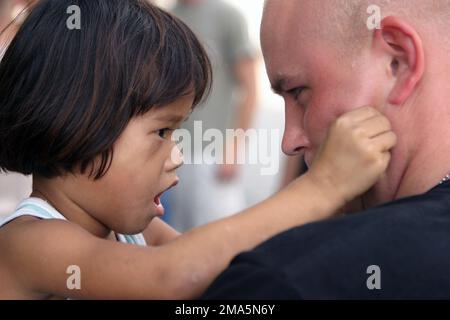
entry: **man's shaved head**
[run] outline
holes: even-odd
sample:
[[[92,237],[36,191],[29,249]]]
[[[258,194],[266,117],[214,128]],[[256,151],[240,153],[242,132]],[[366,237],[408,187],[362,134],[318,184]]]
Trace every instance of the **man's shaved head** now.
[[[367,12],[369,7],[375,5],[380,8],[381,18],[392,15],[400,17],[414,24],[418,30],[422,29],[439,28],[440,32],[439,37],[450,35],[450,0],[265,0],[264,16],[271,15],[278,17],[278,21],[286,18],[286,13],[290,14],[293,20],[306,7],[310,14],[314,15],[316,23],[309,26],[308,30],[317,36],[336,44],[348,53],[348,49],[357,49],[370,42],[371,30],[366,26],[372,12]],[[284,10],[284,14],[280,16],[280,10]],[[442,33],[443,28],[449,31]]]

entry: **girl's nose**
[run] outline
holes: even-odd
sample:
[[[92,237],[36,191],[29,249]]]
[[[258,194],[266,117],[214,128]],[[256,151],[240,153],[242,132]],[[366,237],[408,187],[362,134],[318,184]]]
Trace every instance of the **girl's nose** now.
[[[174,146],[172,149],[170,157],[167,163],[168,164],[167,171],[172,171],[177,169],[181,166],[182,166],[184,162],[184,158],[182,153],[176,144]]]

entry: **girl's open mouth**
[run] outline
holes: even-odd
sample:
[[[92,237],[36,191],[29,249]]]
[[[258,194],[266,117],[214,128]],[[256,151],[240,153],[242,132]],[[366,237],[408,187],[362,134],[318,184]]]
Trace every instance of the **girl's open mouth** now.
[[[160,198],[162,194],[160,194],[156,196],[155,195],[154,202],[156,205],[160,205],[161,203]]]
[[[160,200],[162,193],[154,197],[154,202],[156,209],[156,215],[159,216],[163,216],[164,214],[164,208]]]
[[[154,198],[154,203],[156,207],[156,212],[158,216],[163,216],[164,214],[164,208],[161,202],[161,198],[162,194],[178,184],[178,180],[176,180],[172,185],[156,196]]]

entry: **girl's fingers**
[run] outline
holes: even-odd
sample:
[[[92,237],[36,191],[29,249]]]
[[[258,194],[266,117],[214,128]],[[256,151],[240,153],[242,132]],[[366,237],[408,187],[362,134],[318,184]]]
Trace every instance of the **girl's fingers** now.
[[[360,125],[364,127],[364,130],[367,135],[367,137],[372,138],[389,131],[391,130],[391,125],[387,118],[381,115],[377,115],[361,122]]]
[[[367,107],[362,107],[351,111],[344,115],[344,117],[348,117],[355,123],[363,122],[364,121],[373,117],[381,115],[379,111],[372,107],[366,106]]]
[[[392,147],[394,147],[397,141],[397,137],[395,133],[392,131],[388,131],[383,133],[372,138],[373,139],[372,143],[375,145],[376,149],[385,152],[389,151]]]

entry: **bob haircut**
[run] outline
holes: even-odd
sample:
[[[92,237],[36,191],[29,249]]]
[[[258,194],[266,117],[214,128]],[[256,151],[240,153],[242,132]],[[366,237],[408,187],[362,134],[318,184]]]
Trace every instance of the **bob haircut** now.
[[[0,171],[13,171],[27,175],[32,174],[50,178],[73,172],[85,173],[91,167],[89,176],[97,180],[107,173],[113,158],[113,145],[132,118],[144,114],[154,107],[162,107],[188,94],[194,94],[194,107],[199,104],[210,91],[212,78],[211,63],[204,49],[192,31],[177,18],[143,0],[41,0],[35,4],[5,53],[0,65]],[[69,29],[67,22],[71,15],[66,12],[71,5],[79,6],[81,22],[80,29]]]

